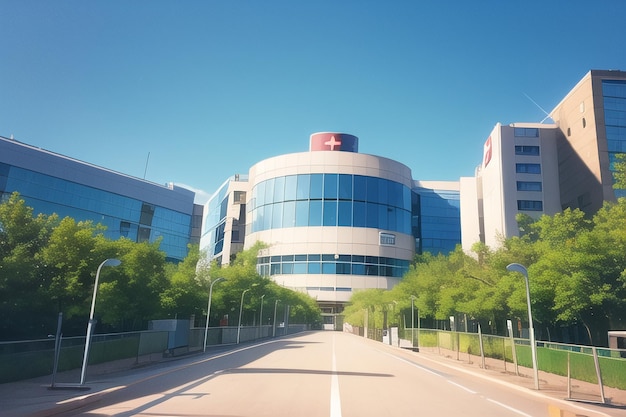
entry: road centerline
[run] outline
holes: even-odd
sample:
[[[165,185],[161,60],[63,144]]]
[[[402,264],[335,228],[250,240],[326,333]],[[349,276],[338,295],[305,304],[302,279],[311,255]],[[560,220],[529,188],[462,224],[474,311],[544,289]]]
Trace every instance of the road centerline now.
[[[336,360],[335,343],[335,336],[333,333],[332,342],[332,366],[330,401],[330,417],[341,417],[341,402],[340,397],[338,376]]]

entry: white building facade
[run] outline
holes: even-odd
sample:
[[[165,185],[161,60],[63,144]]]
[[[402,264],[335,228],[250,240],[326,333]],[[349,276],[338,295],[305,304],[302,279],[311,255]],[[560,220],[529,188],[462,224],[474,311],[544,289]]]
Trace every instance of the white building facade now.
[[[259,257],[258,267],[261,274],[270,276],[279,284],[297,291],[304,291],[317,300],[323,310],[326,328],[338,326],[336,318],[355,291],[362,289],[390,289],[400,281],[415,253],[415,238],[412,234],[412,181],[410,168],[386,158],[358,153],[358,137],[341,133],[318,133],[311,136],[310,152],[282,155],[262,161],[250,168],[245,247],[248,248],[260,241],[269,245]]]
[[[477,168],[475,178],[461,178],[461,208],[462,246],[467,252],[474,243],[481,242],[492,248],[500,247],[502,238],[520,235],[516,218],[518,213],[524,213],[536,219],[543,214],[552,215],[561,211],[556,134],[556,125],[517,123],[506,126],[499,124],[495,126],[485,143],[482,164]]]

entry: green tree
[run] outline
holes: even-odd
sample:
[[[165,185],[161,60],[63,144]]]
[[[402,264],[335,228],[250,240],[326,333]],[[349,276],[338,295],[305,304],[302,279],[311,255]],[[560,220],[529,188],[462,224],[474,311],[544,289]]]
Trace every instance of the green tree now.
[[[51,279],[46,286],[47,292],[50,298],[56,305],[56,311],[63,312],[66,318],[70,319],[77,315],[86,317],[89,310],[95,271],[99,264],[95,249],[97,240],[105,240],[101,233],[103,229],[89,221],[85,222],[78,222],[67,216],[54,228],[42,253],[42,258],[47,266]]]
[[[188,254],[183,261],[175,265],[170,263],[166,266],[165,270],[169,285],[164,290],[160,295],[161,308],[165,317],[175,318],[174,317],[186,318],[194,315],[199,318],[206,314],[206,306],[208,294],[208,282],[203,277],[198,268],[198,263],[201,257],[198,245],[189,245]]]
[[[50,278],[41,253],[57,221],[57,216],[38,215],[34,218],[32,208],[28,207],[18,193],[14,193],[0,205],[0,333],[4,339],[21,338],[34,334],[45,336],[49,330],[48,324],[41,321],[40,317],[49,317],[52,310],[46,292],[46,285]]]
[[[227,317],[230,325],[237,324],[239,317],[239,309],[243,292],[245,291],[242,324],[258,323],[260,311],[261,299],[270,306],[272,301],[280,300],[280,304],[284,309],[285,305],[290,305],[290,319],[311,323],[319,323],[321,319],[321,313],[315,300],[304,293],[296,292],[280,286],[267,277],[261,276],[256,269],[256,261],[259,250],[267,246],[261,242],[257,242],[253,247],[238,253],[233,261],[225,266],[219,266],[214,262],[208,270],[209,282],[218,278],[222,278],[226,280],[214,286],[211,316],[211,320]],[[274,311],[266,307],[264,311],[263,323],[268,318],[267,314]]]
[[[170,286],[165,273],[166,260],[166,254],[158,248],[161,241],[137,243],[123,238],[116,241],[107,241],[98,249],[102,253],[109,251],[119,254],[117,256],[123,262],[120,266],[110,269],[101,282],[99,291],[100,307],[100,316],[104,324],[113,325],[118,329],[127,330],[138,330],[145,329],[148,320],[161,318],[161,294]],[[113,255],[106,257],[117,257]]]

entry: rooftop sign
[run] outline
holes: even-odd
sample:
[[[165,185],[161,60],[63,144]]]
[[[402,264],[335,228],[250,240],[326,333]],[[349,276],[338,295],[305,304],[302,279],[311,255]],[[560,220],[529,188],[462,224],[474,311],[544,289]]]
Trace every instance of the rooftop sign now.
[[[343,133],[324,132],[322,133],[315,133],[310,136],[310,151],[343,151],[358,153],[358,138],[352,135]]]

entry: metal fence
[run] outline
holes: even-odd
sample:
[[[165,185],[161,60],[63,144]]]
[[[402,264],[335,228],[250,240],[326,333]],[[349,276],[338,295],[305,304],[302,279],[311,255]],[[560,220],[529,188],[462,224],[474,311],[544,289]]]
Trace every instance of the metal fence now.
[[[88,365],[92,366],[117,361],[121,369],[161,360],[165,357],[179,356],[203,350],[204,344],[205,328],[194,327],[186,329],[183,342],[172,337],[172,332],[158,330],[124,333],[98,334],[92,335]],[[4,383],[53,374],[56,359],[56,373],[81,368],[85,345],[85,336],[60,338],[59,346],[55,346],[56,342],[54,338],[24,341],[0,342],[0,383]],[[209,328],[207,334],[207,346],[226,344],[251,341],[257,339],[296,333],[308,330],[308,326],[304,324],[293,324],[286,327],[259,326],[225,327]]]
[[[519,375],[531,375],[533,366],[530,341],[527,339],[422,328],[399,329],[399,340],[384,339],[388,342],[398,346],[425,349],[469,363],[477,363],[484,369],[494,369]],[[567,377],[568,387],[572,379],[598,385],[598,396],[604,401],[604,386],[626,390],[626,349],[614,349],[540,341],[537,341],[537,366],[539,371]],[[382,330],[367,328],[367,337],[374,340],[383,341]],[[343,329],[365,337],[364,328],[347,326]]]

